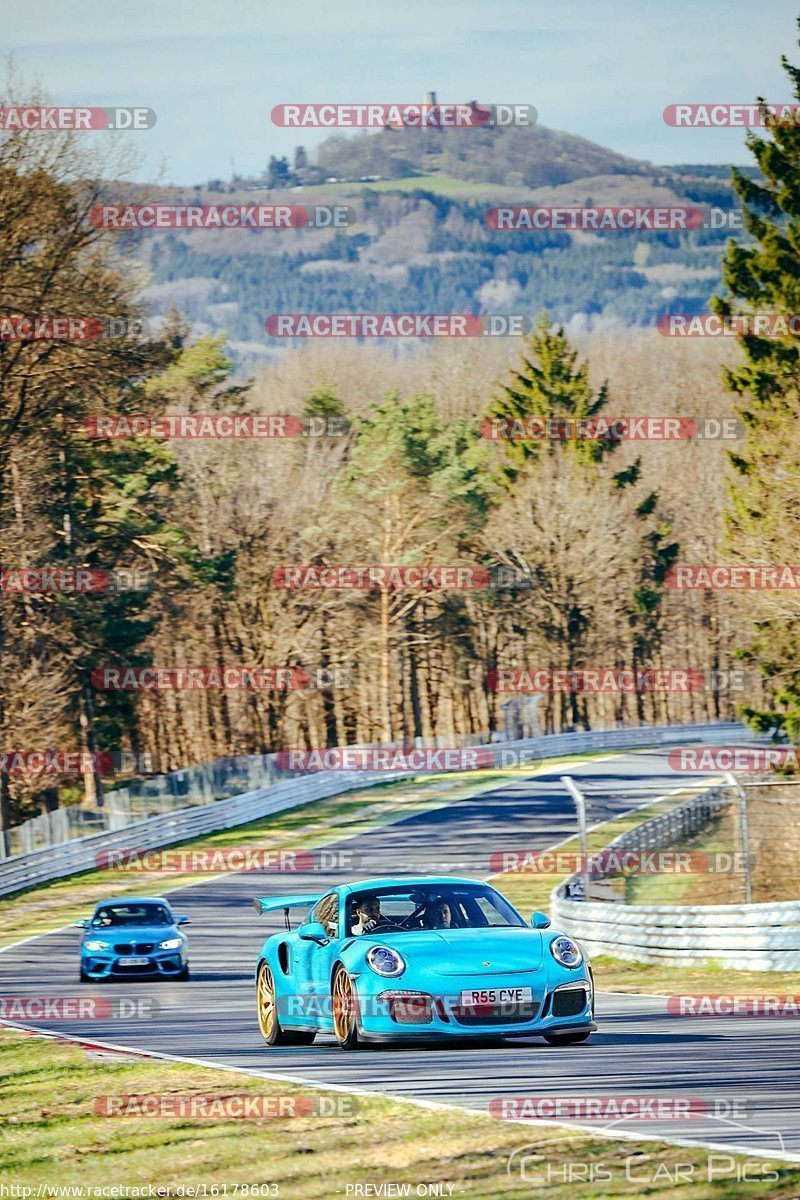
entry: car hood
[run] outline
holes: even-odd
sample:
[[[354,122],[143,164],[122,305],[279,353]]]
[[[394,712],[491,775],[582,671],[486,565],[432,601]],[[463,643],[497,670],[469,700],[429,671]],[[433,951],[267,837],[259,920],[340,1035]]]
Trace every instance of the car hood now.
[[[179,936],[177,928],[173,926],[162,926],[155,927],[99,927],[86,930],[84,940],[103,940],[113,944],[129,944],[133,942],[145,942],[156,943]]]
[[[443,976],[477,975],[539,970],[543,959],[543,938],[539,931],[523,928],[504,928],[499,930],[484,929],[434,930],[395,935],[388,933],[383,939],[376,934],[369,938],[369,945],[388,944],[395,948],[404,956],[410,967],[419,967]]]

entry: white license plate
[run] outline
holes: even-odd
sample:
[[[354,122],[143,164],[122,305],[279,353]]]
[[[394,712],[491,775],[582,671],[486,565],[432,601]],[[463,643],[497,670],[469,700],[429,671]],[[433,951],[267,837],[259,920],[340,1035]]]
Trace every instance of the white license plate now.
[[[145,966],[149,964],[149,958],[137,956],[125,956],[118,959],[118,965],[123,966]]]
[[[530,1003],[532,999],[532,987],[522,987],[514,988],[507,987],[503,988],[461,990],[461,1006],[466,1007]]]

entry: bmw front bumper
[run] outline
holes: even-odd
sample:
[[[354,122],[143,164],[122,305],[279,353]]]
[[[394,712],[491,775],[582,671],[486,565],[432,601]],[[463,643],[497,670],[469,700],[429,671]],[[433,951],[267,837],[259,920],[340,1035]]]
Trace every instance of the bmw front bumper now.
[[[133,966],[122,964],[121,960],[130,955],[119,955],[111,951],[83,952],[81,958],[81,967],[86,976],[94,980],[115,978],[162,977],[174,977],[180,974],[188,963],[188,956],[184,949],[165,951],[158,950],[138,957],[146,958],[146,964]]]

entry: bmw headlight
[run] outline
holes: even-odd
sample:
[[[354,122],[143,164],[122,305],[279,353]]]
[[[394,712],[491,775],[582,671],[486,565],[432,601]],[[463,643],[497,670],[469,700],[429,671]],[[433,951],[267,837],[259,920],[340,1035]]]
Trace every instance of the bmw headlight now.
[[[557,962],[567,968],[575,968],[581,965],[583,961],[583,954],[578,944],[571,937],[559,936],[552,939],[550,943],[550,951]]]
[[[84,942],[84,948],[89,951],[92,952],[104,951],[110,948],[110,943],[99,939]]]
[[[164,950],[169,950],[178,949],[182,944],[182,940],[179,936],[159,943],[159,949]]]
[[[389,977],[399,976],[405,970],[406,964],[401,955],[393,949],[385,946],[376,946],[369,949],[366,956],[367,963],[372,970],[380,976]]]

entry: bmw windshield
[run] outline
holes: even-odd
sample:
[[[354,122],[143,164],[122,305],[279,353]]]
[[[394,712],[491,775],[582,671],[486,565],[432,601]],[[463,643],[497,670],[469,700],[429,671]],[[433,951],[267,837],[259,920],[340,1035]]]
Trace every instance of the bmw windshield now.
[[[133,903],[105,904],[96,911],[92,920],[92,927],[104,928],[129,927],[153,927],[171,926],[175,920],[166,905],[154,903]]]

